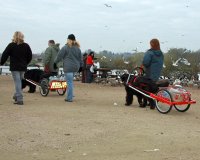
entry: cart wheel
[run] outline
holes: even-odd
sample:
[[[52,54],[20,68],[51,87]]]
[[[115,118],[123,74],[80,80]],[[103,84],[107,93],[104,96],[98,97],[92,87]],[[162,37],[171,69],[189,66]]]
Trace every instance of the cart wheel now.
[[[43,96],[47,96],[49,92],[48,81],[47,79],[42,79],[44,80],[41,80],[40,84],[41,86],[39,88],[40,94]]]
[[[157,110],[161,113],[166,114],[171,111],[172,107],[173,106],[165,103],[160,102],[159,104],[159,101],[156,101],[156,106]],[[161,89],[157,92],[157,96],[160,96],[167,99],[168,101],[172,101],[172,98],[170,92],[165,89]]]
[[[65,94],[66,90],[66,88],[64,89],[57,89],[57,93],[61,96]]]
[[[189,109],[191,104],[187,104],[185,105],[174,105],[175,109],[180,112],[185,112]],[[191,99],[190,98],[190,100],[191,100]]]

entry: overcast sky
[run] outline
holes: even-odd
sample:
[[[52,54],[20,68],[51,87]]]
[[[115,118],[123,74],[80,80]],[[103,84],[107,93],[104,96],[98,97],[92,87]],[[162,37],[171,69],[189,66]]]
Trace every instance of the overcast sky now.
[[[25,41],[31,46],[33,53],[41,53],[46,49],[48,40],[52,39],[61,44],[61,48],[65,44],[68,34],[74,33],[81,45],[81,49],[83,52],[87,49],[91,49],[97,52],[103,50],[108,50],[114,52],[132,52],[137,48],[138,51],[146,51],[149,47],[149,41],[153,38],[158,38],[161,43],[161,49],[165,52],[170,48],[186,48],[190,50],[195,51],[200,49],[200,0],[5,0],[0,0],[0,52],[3,52],[8,43],[10,43],[14,32],[18,30],[23,32],[25,36]],[[105,4],[113,6],[108,8]]]

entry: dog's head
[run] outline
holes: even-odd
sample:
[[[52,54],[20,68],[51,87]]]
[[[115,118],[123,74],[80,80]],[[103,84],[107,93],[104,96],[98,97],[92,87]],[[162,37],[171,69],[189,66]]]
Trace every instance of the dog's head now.
[[[125,82],[126,84],[129,74],[124,73],[124,74],[120,76],[121,81],[124,83]]]
[[[121,78],[120,76],[122,83],[123,81],[124,86],[125,85],[128,83],[133,83],[136,77],[135,75],[124,73],[125,74],[121,75]]]
[[[44,71],[39,69],[29,69],[31,70],[27,70],[24,75],[25,80],[26,79],[30,79],[36,82],[39,82],[41,79],[42,75],[44,75]]]

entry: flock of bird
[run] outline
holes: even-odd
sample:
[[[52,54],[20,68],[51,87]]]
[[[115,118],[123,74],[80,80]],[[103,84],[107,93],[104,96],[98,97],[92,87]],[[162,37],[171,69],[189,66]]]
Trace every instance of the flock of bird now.
[[[179,59],[174,62],[175,61],[172,61],[172,65],[176,67],[178,67],[179,63],[182,63],[188,66],[190,66],[190,64],[188,60],[184,58],[179,58]]]
[[[191,65],[188,60],[184,58],[180,58],[174,62],[171,57],[172,64],[173,66],[178,67],[180,63],[184,64],[188,66],[190,66]],[[124,55],[122,58],[124,63],[127,64],[131,63],[130,62],[126,60],[125,61]],[[106,56],[103,56],[99,59],[103,60],[107,58]],[[164,69],[166,67],[164,63],[163,65]],[[110,60],[111,62],[111,59]]]
[[[109,4],[105,3],[104,6],[108,8],[112,8],[112,6]],[[191,7],[189,6],[189,0],[185,6],[187,8]],[[161,44],[166,44],[168,41],[162,41],[162,42],[160,42]],[[179,60],[179,61],[177,60],[176,62],[174,62],[174,66],[176,66],[178,62],[181,61]],[[137,48],[136,49],[132,49],[132,51],[137,52]],[[179,35],[182,37],[186,36],[184,34]],[[103,26],[106,28],[108,28],[108,25]],[[142,44],[143,43],[142,41],[139,42],[139,44]],[[125,40],[122,41],[125,42]],[[177,62],[178,61],[178,62]],[[176,62],[177,62],[177,63]],[[186,65],[187,65],[187,64]]]

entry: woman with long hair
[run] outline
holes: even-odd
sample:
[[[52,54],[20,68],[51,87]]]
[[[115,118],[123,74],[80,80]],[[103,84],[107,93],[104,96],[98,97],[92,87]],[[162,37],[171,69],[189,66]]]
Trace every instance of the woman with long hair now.
[[[160,44],[158,39],[152,39],[150,42],[150,49],[146,52],[144,56],[143,61],[142,63],[145,69],[146,77],[147,77],[153,80],[153,81],[157,81],[159,79],[163,66],[164,57],[162,52],[160,48]]]
[[[145,71],[146,77],[154,81],[154,82],[158,81],[159,77],[160,77],[163,66],[164,58],[164,56],[160,48],[160,44],[158,39],[152,39],[150,42],[150,49],[145,53],[142,64],[143,64]],[[155,104],[154,100],[151,99],[149,100],[150,104],[150,108],[153,109],[155,108]]]
[[[24,74],[27,69],[28,64],[31,62],[32,56],[32,52],[30,46],[26,43],[24,41],[24,36],[22,32],[16,31],[13,36],[12,42],[9,44],[8,45],[4,51],[1,58],[1,65],[3,65],[7,60],[10,56],[10,70],[14,81],[15,87],[15,92],[13,96],[14,101],[15,100],[14,104],[22,105],[24,104],[23,102],[22,85],[22,81]]]
[[[57,68],[57,66],[56,64],[62,60],[63,60],[63,69],[65,76],[65,78],[67,82],[67,94],[65,100],[67,102],[72,102],[73,100],[73,94],[74,86],[73,81],[74,75],[77,71],[78,72],[82,62],[82,57],[79,43],[76,40],[75,36],[72,34],[68,35],[68,36],[66,45],[62,47],[57,56],[57,57],[54,62],[54,67]]]

